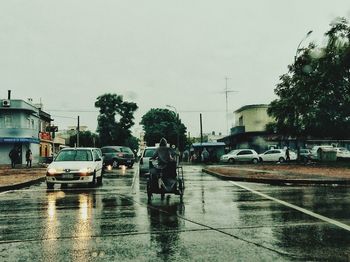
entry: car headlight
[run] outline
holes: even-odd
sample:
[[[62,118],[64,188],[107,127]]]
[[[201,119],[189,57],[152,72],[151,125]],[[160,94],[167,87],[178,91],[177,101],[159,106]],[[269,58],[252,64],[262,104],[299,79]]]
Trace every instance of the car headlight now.
[[[58,174],[63,172],[63,169],[53,168],[48,168],[47,172],[49,175],[53,175]]]
[[[93,169],[90,167],[86,168],[82,168],[78,171],[81,173],[92,173]]]

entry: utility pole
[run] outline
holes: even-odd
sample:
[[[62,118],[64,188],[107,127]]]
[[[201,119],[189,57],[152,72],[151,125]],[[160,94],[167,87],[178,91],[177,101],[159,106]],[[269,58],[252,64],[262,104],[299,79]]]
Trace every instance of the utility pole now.
[[[229,135],[228,120],[228,93],[238,92],[234,90],[229,90],[228,87],[228,80],[231,79],[226,76],[225,79],[225,90],[224,90],[226,101],[226,130],[228,135]]]
[[[200,137],[201,145],[203,142],[203,137],[202,122],[202,115],[200,112]]]
[[[79,147],[79,140],[80,126],[80,118],[78,115],[77,120],[77,147]]]

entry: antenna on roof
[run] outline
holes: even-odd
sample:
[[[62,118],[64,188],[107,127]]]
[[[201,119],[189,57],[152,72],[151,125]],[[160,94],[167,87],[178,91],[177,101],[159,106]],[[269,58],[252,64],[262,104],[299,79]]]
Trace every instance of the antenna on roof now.
[[[227,133],[229,136],[228,121],[228,94],[230,93],[239,92],[235,90],[229,90],[228,87],[228,80],[231,79],[226,76],[225,79],[225,90],[222,92],[225,93],[226,105],[226,127]]]

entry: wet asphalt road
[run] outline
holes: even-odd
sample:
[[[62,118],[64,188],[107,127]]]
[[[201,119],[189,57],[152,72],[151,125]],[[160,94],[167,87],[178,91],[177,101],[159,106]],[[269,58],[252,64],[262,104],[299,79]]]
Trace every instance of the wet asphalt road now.
[[[103,186],[92,189],[84,186],[62,189],[56,185],[54,190],[46,190],[46,184],[42,183],[25,189],[0,193],[0,261],[204,261],[350,261],[350,188],[334,187],[282,187],[257,184],[223,181],[201,172],[201,166],[184,166],[186,188],[183,204],[178,196],[172,194],[163,201],[158,194],[153,199],[151,204],[147,204],[147,197],[145,187],[146,180],[137,176],[137,166],[132,169],[121,169],[105,174]]]

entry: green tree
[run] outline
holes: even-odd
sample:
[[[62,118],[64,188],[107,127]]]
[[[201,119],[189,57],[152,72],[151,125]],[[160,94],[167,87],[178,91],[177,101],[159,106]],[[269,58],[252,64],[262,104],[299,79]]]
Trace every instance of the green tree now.
[[[144,139],[148,145],[153,145],[159,142],[162,137],[166,138],[169,144],[176,145],[179,138],[179,150],[183,151],[186,141],[186,128],[179,118],[174,112],[167,109],[156,108],[148,111],[142,118],[140,124],[143,124],[143,129],[145,133]]]
[[[108,145],[125,145],[126,141],[131,138],[131,133],[130,129],[134,124],[134,113],[138,107],[136,103],[123,101],[123,97],[119,95],[113,94],[105,94],[98,97],[95,103],[95,107],[99,108],[98,124],[97,131],[99,135],[101,146]]]
[[[350,27],[348,22],[344,18],[340,18],[330,25],[330,29],[325,34],[327,40],[325,46],[320,47],[313,43],[309,44],[307,48],[302,49],[294,63],[288,67],[288,72],[280,77],[280,81],[275,88],[275,93],[279,99],[272,101],[267,112],[277,120],[273,126],[269,125],[269,129],[273,129],[282,134],[291,135],[298,138],[310,136],[324,138],[344,139],[349,137],[350,121]]]
[[[133,152],[137,152],[139,148],[139,141],[141,141],[137,138],[133,136],[131,136],[126,140],[125,145],[126,146],[133,150]]]

